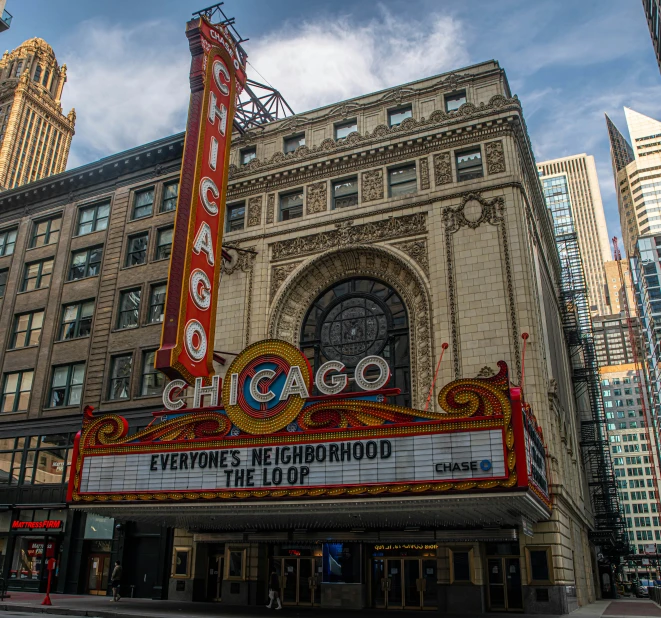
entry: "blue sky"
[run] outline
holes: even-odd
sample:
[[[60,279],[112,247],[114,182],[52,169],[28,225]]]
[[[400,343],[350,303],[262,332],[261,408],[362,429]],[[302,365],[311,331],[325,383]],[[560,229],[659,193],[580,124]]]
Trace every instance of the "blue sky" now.
[[[661,120],[661,77],[654,56],[640,0],[464,0],[384,0],[380,3],[361,0],[225,0],[225,12],[236,17],[252,65],[251,77],[268,80],[281,90],[296,112],[488,59],[497,59],[505,69],[513,92],[521,98],[537,161],[584,152],[595,155],[610,236],[620,233],[604,118],[605,111],[624,132],[623,104]],[[15,16],[10,30],[0,35],[9,50],[35,35],[52,44],[59,62],[67,62],[69,78],[62,97],[65,112],[75,106],[78,124],[68,165],[72,167],[184,129],[187,107],[189,54],[183,26],[193,11],[209,4],[211,0],[64,0],[7,0],[7,10]]]

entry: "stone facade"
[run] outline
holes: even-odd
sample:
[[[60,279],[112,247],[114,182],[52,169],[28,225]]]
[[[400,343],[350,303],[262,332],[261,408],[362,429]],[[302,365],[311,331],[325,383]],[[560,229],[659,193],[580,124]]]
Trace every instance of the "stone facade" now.
[[[0,62],[0,188],[13,188],[65,170],[73,133],[76,116],[74,108],[65,116],[62,111],[61,97],[66,78],[67,66],[58,64],[52,49],[46,42],[37,37],[25,42],[10,53],[5,52]]]
[[[520,384],[523,373],[522,333],[529,333],[523,390],[545,434],[554,508],[549,519],[535,524],[532,538],[525,535],[521,526],[498,531],[509,536],[521,575],[524,610],[551,614],[568,611],[595,600],[594,560],[587,534],[593,520],[578,451],[579,431],[557,301],[559,263],[549,216],[542,194],[519,101],[510,93],[504,72],[493,61],[298,115],[234,137],[227,202],[246,202],[244,228],[225,234],[224,244],[231,258],[222,267],[214,350],[229,358],[250,344],[273,336],[299,345],[302,324],[313,301],[332,284],[354,277],[372,278],[392,288],[405,304],[409,326],[410,399],[412,407],[425,407],[443,343],[449,344],[436,380],[436,390],[452,380],[493,373],[501,359],[508,363],[512,383]],[[42,306],[46,313],[40,344],[19,350],[0,349],[2,373],[34,368],[35,378],[27,410],[0,416],[0,436],[79,425],[82,405],[123,414],[135,427],[146,425],[160,405],[158,397],[141,395],[144,353],[158,346],[161,328],[148,320],[150,288],[167,278],[168,260],[155,260],[157,233],[172,224],[173,212],[161,212],[165,187],[176,180],[183,142],[181,134],[96,164],[94,182],[72,170],[70,190],[44,179],[33,184],[35,192],[11,191],[0,195],[3,229],[18,230],[14,253],[0,258],[0,268],[9,272],[0,320],[0,340],[8,342],[15,314]],[[484,529],[437,541],[438,607],[484,611],[492,606],[486,573],[493,540]],[[260,599],[267,579],[265,546],[224,539],[222,552],[241,551],[252,561],[242,582],[227,582],[227,598]],[[191,576],[168,582],[171,598],[196,598],[193,590],[206,587],[205,538],[177,528],[173,545],[193,546]],[[52,409],[48,404],[54,367],[75,361],[86,363],[85,382],[80,404]],[[59,342],[62,305],[94,297],[96,304],[90,337]],[[72,284],[66,281],[72,251],[104,245],[101,273]],[[34,291],[19,292],[26,262],[49,257],[55,257],[51,285]],[[110,201],[108,228],[84,236],[76,233],[80,208]],[[127,397],[118,401],[108,399],[113,356],[132,354]],[[133,288],[143,291],[137,327],[118,329],[119,293]],[[41,247],[29,249],[35,222],[50,215],[63,218],[58,241]],[[126,266],[130,237],[149,230],[146,264]],[[280,195],[302,189],[304,199],[300,217],[280,220]],[[470,553],[471,581],[456,586],[451,557],[451,551]],[[548,576],[542,583],[532,578],[530,551],[549,551]],[[342,207],[333,207],[334,185],[351,179],[357,194]],[[134,219],[137,193],[154,187],[152,215]],[[463,180],[457,157],[479,152],[480,171]],[[335,124],[355,118],[358,130],[342,140],[333,139]],[[284,155],[283,138],[304,132],[306,145]],[[465,91],[466,102],[455,111],[446,111],[445,95]],[[410,108],[411,115],[399,125],[389,126],[389,111]],[[258,158],[240,167],[239,150],[255,146]],[[406,184],[395,186],[393,169],[408,173]],[[346,592],[347,607],[362,600]],[[228,366],[216,366],[222,376]]]

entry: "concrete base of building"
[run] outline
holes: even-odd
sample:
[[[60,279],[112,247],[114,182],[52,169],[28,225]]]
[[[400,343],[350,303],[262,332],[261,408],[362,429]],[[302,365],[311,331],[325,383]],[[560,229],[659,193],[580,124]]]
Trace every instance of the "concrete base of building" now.
[[[443,613],[463,614],[470,615],[480,614],[486,612],[486,591],[484,586],[471,584],[461,585],[439,585],[438,592],[438,609]]]
[[[535,585],[523,586],[523,600],[524,612],[532,614],[568,614],[579,608],[575,587],[558,585],[553,586]]]

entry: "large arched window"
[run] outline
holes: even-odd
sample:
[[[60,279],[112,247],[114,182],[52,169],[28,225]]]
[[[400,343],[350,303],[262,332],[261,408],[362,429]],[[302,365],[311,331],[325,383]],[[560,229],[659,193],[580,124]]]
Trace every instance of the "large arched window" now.
[[[407,310],[401,298],[391,287],[377,280],[368,278],[353,278],[335,284],[320,294],[309,309],[302,326],[301,337],[301,347],[308,358],[314,371],[327,360],[339,360],[345,364],[347,374],[351,377],[358,362],[367,355],[379,355],[386,359],[390,365],[391,379],[387,386],[401,388],[401,394],[389,401],[398,405],[411,406],[410,387],[409,328]],[[348,390],[359,390],[352,381]]]

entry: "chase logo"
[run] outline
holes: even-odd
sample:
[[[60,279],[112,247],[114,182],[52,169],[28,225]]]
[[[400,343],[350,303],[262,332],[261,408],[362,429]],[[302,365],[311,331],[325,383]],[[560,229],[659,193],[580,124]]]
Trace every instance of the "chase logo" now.
[[[485,459],[480,462],[480,469],[485,472],[487,472],[491,470],[492,466],[491,460]]]

